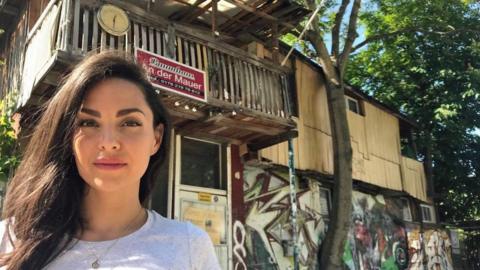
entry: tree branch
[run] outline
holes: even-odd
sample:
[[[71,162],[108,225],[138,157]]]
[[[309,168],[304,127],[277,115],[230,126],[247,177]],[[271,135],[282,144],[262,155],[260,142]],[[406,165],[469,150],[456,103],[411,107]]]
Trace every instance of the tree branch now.
[[[322,37],[322,31],[319,25],[319,15],[317,14],[313,20],[312,25],[311,23],[312,30],[307,30],[305,37],[314,47],[317,54],[317,58],[322,66],[328,81],[335,85],[340,85],[340,79],[338,75],[329,53],[325,44]],[[316,10],[316,4],[314,0],[307,0],[305,1],[309,9]]]
[[[358,15],[361,4],[361,0],[354,0],[349,20],[348,31],[347,36],[344,47],[339,59],[337,66],[340,71],[340,76],[342,80],[347,61],[351,52],[353,44],[357,36],[358,35],[356,31],[357,25]]]
[[[341,6],[340,6],[338,11],[335,17],[334,25],[332,29],[332,55],[333,55],[336,60],[340,52],[339,45],[339,35],[343,18],[345,13],[345,11],[350,1],[348,0],[342,0]]]

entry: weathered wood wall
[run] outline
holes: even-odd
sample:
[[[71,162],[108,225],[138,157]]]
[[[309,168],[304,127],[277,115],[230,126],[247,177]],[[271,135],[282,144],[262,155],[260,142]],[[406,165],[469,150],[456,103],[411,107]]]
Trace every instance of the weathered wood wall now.
[[[366,101],[362,101],[364,110],[364,116],[348,111],[348,118],[352,141],[353,155],[353,178],[369,183],[394,190],[405,190],[413,196],[426,201],[424,186],[424,175],[422,163],[414,160],[406,159],[401,156],[399,122],[398,118]],[[295,167],[302,170],[314,170],[326,174],[333,174],[333,153],[325,84],[320,74],[309,65],[297,59],[296,81],[299,111],[298,128],[299,136],[294,140],[295,158]],[[287,144],[286,142],[259,151],[261,156],[270,160],[276,164],[288,165]]]

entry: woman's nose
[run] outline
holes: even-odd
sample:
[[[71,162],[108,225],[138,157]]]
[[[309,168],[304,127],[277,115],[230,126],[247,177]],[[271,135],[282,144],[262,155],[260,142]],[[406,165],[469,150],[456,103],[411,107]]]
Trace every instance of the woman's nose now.
[[[100,137],[99,143],[98,145],[100,150],[106,151],[113,150],[119,150],[120,148],[120,143],[118,139],[118,137],[113,128],[103,128],[101,132]]]

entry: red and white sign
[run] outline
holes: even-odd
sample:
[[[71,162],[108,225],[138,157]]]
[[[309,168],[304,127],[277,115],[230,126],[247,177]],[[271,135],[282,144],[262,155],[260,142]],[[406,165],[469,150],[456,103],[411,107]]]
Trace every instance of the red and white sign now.
[[[206,73],[203,71],[183,64],[175,61],[139,48],[135,48],[135,56],[137,63],[144,67],[152,84],[157,87],[201,101],[206,102],[207,95],[206,82]]]

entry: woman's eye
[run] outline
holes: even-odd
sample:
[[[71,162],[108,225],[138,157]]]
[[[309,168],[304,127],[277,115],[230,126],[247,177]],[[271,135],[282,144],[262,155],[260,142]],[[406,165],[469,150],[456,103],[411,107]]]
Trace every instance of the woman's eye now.
[[[81,127],[98,127],[98,125],[96,121],[92,120],[80,120],[78,126]]]
[[[125,121],[122,125],[122,126],[135,127],[143,125],[141,123],[141,122],[133,120],[127,120],[129,121]]]

